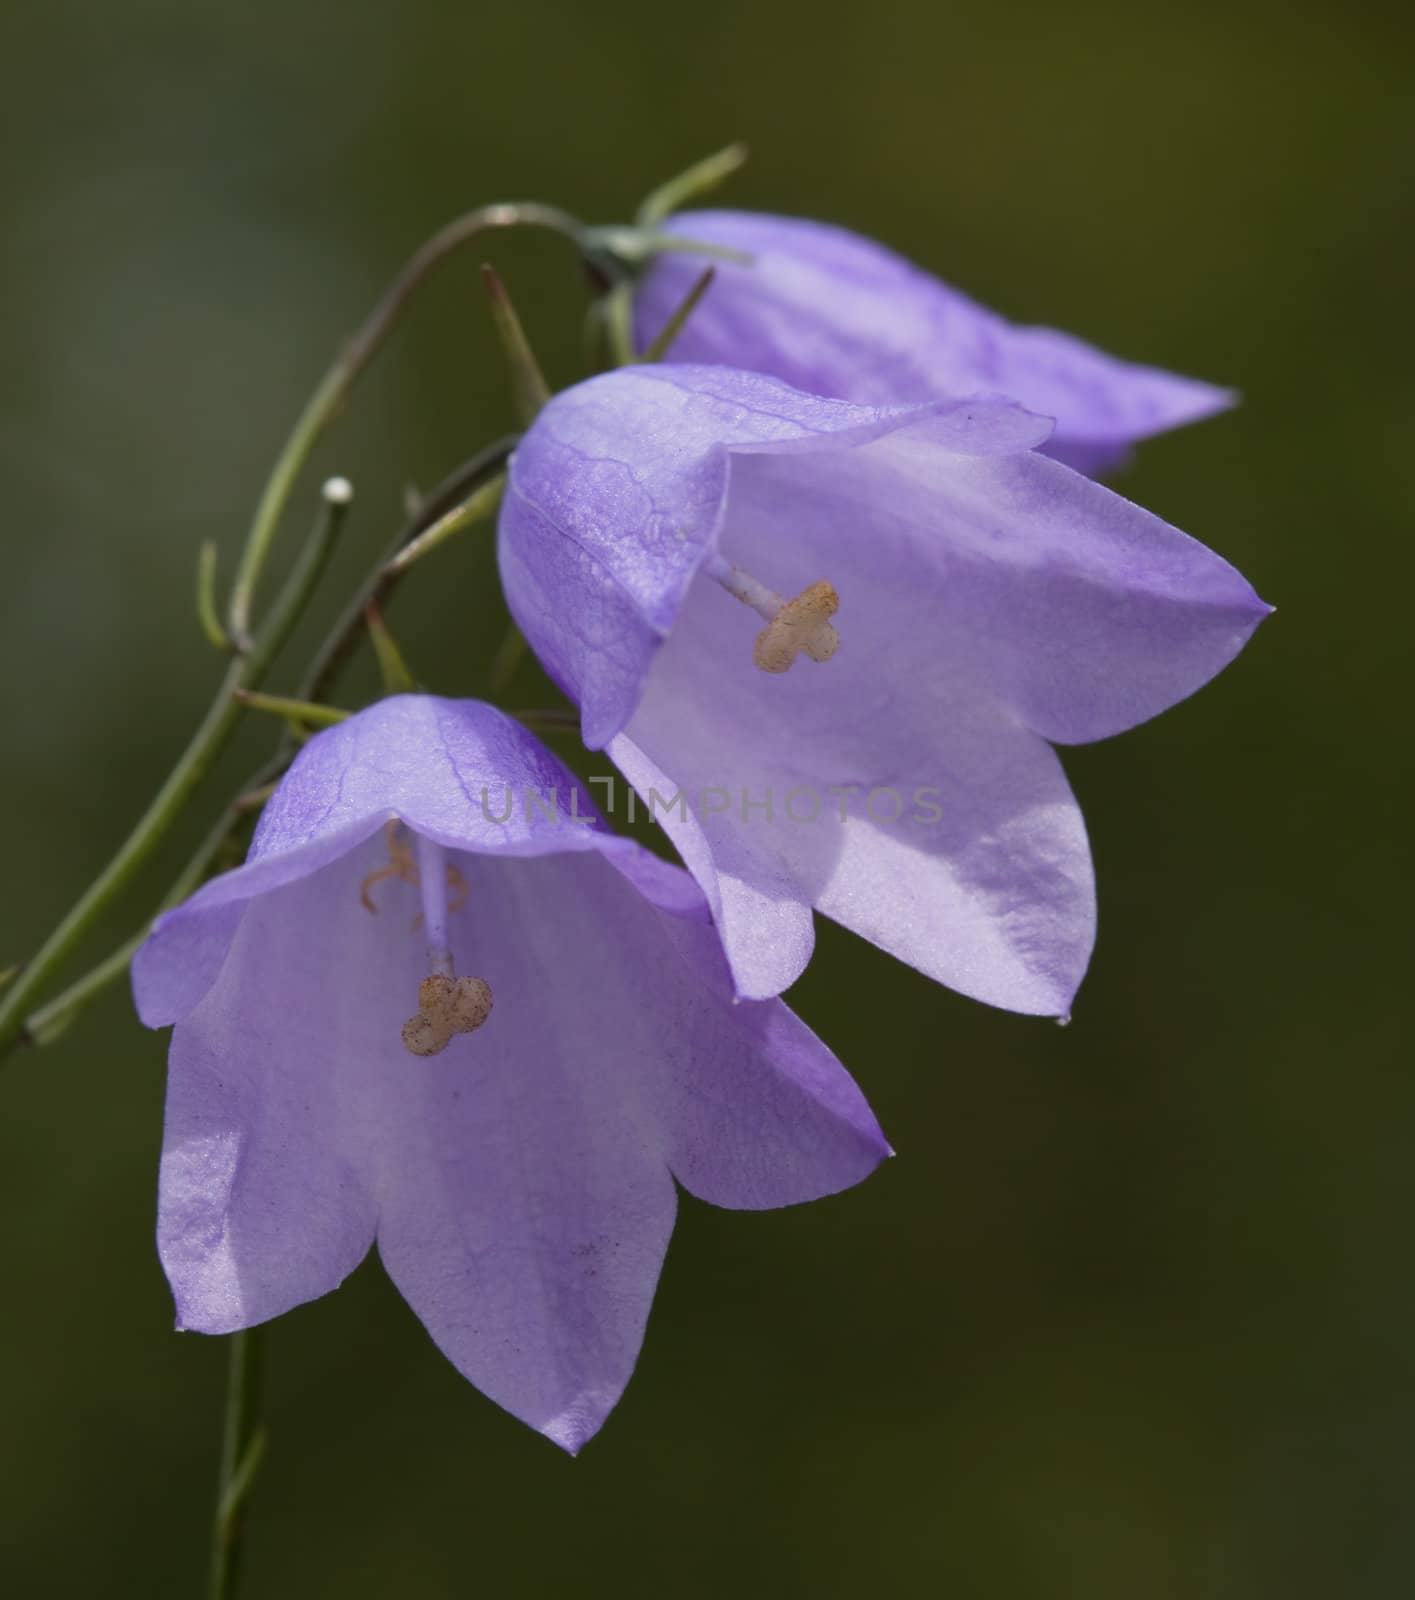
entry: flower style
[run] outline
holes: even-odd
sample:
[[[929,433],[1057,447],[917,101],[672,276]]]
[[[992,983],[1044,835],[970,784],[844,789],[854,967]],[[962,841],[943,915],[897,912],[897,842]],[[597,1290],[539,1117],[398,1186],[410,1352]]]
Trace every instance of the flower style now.
[[[716,363],[768,373],[809,392],[871,405],[904,404],[993,390],[1057,421],[1044,451],[1084,472],[1100,472],[1121,463],[1138,440],[1211,415],[1235,403],[1232,391],[1114,358],[1068,334],[1046,327],[1017,327],[871,239],[816,221],[729,211],[703,211],[677,215],[664,224],[671,232],[748,253],[750,264],[719,263],[715,284],[674,342],[674,360]],[[638,288],[635,319],[640,348],[646,347],[684,298],[701,264],[689,256],[668,253],[657,256]]]
[[[1233,567],[1180,531],[1037,451],[1051,425],[1014,403],[988,398],[879,410],[802,394],[771,378],[712,366],[623,368],[560,394],[541,414],[512,459],[498,546],[511,611],[552,676],[581,706],[585,742],[605,749],[662,822],[709,900],[740,996],[778,994],[803,970],[812,948],[812,906],[962,993],[1021,1012],[1065,1015],[1091,954],[1095,914],[1090,856],[1082,819],[1051,744],[1099,740],[1143,722],[1200,687],[1235,656],[1268,609]]]
[[[376,1241],[389,1274],[446,1355],[486,1395],[572,1452],[594,1433],[621,1394],[633,1368],[675,1213],[674,1176],[692,1193],[721,1207],[766,1208],[817,1198],[861,1181],[889,1151],[873,1117],[845,1069],[783,1004],[735,1005],[719,947],[691,879],[604,828],[581,786],[524,729],[485,704],[409,696],[387,700],[311,740],[264,811],[247,864],[211,882],[160,922],[134,962],[135,997],[146,1024],[174,1023],[160,1185],[159,1245],[182,1327],[216,1334],[256,1324],[336,1287]]]

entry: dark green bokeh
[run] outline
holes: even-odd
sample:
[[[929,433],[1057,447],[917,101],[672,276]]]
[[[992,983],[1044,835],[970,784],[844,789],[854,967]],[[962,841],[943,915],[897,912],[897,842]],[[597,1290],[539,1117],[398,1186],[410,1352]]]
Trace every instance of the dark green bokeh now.
[[[463,1384],[370,1263],[340,1293],[282,1319],[270,1336],[272,1446],[248,1550],[251,1596],[952,1593],[993,1597],[1392,1597],[1415,1582],[1408,1488],[1415,1421],[1415,1304],[1406,1249],[1415,1095],[1397,1041],[1409,978],[1396,839],[1407,829],[1411,371],[1406,325],[1414,182],[1408,25],[1377,4],[1139,7],[1113,1],[688,7],[525,0],[515,5],[15,0],[0,23],[3,182],[4,904],[0,965],[23,955],[107,857],[177,751],[219,673],[191,615],[196,544],[216,537],[228,573],[264,470],[311,382],[405,252],[444,218],[480,200],[533,195],[611,220],[660,178],[732,137],[755,147],[734,202],[837,219],[888,240],[1008,313],[1243,389],[1240,413],[1151,445],[1121,487],[1232,558],[1280,610],[1224,679],[1156,724],[1066,759],[1091,824],[1101,883],[1101,944],[1070,1030],[988,1011],[939,990],[830,927],[795,1002],[856,1070],[901,1154],[860,1192],[798,1211],[745,1217],[685,1203],[637,1377],[602,1436],[574,1463]],[[1,1580],[9,1594],[191,1596],[200,1587],[223,1376],[219,1343],[176,1335],[151,1240],[164,1052],[115,991],[52,1049],[9,1065],[0,1133]],[[319,620],[393,523],[404,481],[429,482],[510,420],[470,256],[432,287],[319,462],[359,487],[349,543]],[[420,673],[444,692],[479,688],[503,626],[488,538],[472,534],[406,586],[396,622]],[[549,239],[493,247],[556,382],[576,376],[579,291],[569,253]],[[144,888],[154,896],[203,821],[195,815]],[[232,782],[270,737],[258,729],[222,770]]]

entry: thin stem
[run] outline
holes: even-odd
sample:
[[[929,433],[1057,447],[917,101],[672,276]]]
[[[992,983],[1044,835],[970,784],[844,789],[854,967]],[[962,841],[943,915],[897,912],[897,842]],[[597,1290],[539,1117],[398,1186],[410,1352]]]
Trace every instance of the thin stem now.
[[[252,792],[265,797],[272,781],[288,764],[283,755],[264,764],[237,793],[163,897],[154,917],[101,963],[25,1020],[24,1037],[40,1046],[50,1043],[62,1033],[86,1004],[124,974],[132,958],[148,936],[156,916],[187,898],[202,882],[213,860],[252,808],[248,802]]]
[[[400,695],[413,692],[416,688],[416,681],[400,649],[377,604],[372,603],[364,610],[365,627],[376,657],[385,693],[389,695]]]
[[[266,1433],[261,1417],[263,1382],[263,1328],[258,1326],[229,1334],[226,1396],[216,1505],[213,1519],[208,1600],[231,1600],[237,1591],[246,1501],[265,1451]]]
[[[715,279],[716,269],[709,266],[695,281],[681,303],[677,307],[659,332],[645,349],[640,359],[646,364],[653,364],[664,359]]]
[[[605,329],[610,357],[616,367],[632,365],[638,361],[633,326],[633,285],[628,281],[621,281],[608,290],[603,298]]]
[[[536,731],[568,731],[577,730],[581,724],[580,714],[572,708],[509,710],[505,715]]]
[[[205,716],[153,801],[123,844],[6,992],[0,1005],[0,1058],[25,1034],[24,1019],[37,994],[93,924],[124,889],[167,832],[226,745],[243,710],[234,692],[256,687],[302,613],[327,560],[348,506],[347,492],[339,497],[324,496],[319,516],[265,624],[250,650],[232,661]]]
[[[490,475],[500,471],[518,441],[520,435],[506,435],[483,448],[426,496],[418,511],[396,535],[319,648],[297,692],[297,698],[317,702],[326,701],[365,629],[365,614],[370,603],[383,610],[402,572],[389,570],[402,550],[442,517],[456,509]]]
[[[712,261],[750,266],[756,260],[751,252],[686,235],[664,233],[660,229],[637,226],[609,225],[589,229],[583,237],[587,246],[616,263],[620,269],[638,269],[654,257],[666,254],[683,254],[699,256]]]
[[[450,506],[465,498],[488,472],[499,471],[517,440],[509,435],[484,448],[428,494],[408,524],[402,528],[371,571],[362,588],[325,639],[309,668],[297,700],[303,703],[322,701],[333,689],[366,624],[366,607],[386,599],[393,585],[386,568],[393,557]],[[273,757],[245,782],[162,899],[158,914],[185,899],[203,880],[213,860],[254,807],[253,795],[263,800],[295,754],[295,743],[285,738]],[[29,1016],[19,1036],[32,1042],[45,1042],[57,1036],[85,1004],[122,975],[151,928],[150,920],[120,948],[49,1003]]]
[[[490,305],[493,323],[508,365],[514,404],[521,424],[528,427],[549,401],[551,392],[528,340],[518,314],[502,279],[489,262],[482,265],[483,279]]]
[[[290,720],[320,727],[332,726],[347,719],[351,713],[342,709],[303,701],[290,697],[272,695],[238,688],[234,693],[237,700],[248,708],[278,715]]]
[[[490,691],[493,697],[499,697],[509,684],[528,649],[527,641],[514,621],[510,621],[493,658],[490,675]]]
[[[219,618],[215,599],[216,581],[217,547],[215,541],[206,540],[199,550],[196,600],[198,619],[204,634],[213,647],[223,653],[232,653],[232,643]]]
[[[43,1046],[52,1043],[69,1025],[82,1007],[111,983],[120,979],[149,930],[145,927],[141,933],[126,943],[52,1001],[31,1014],[24,1024],[24,1036],[37,1045]]]
[[[229,631],[239,648],[248,642],[253,599],[282,514],[296,480],[322,434],[337,415],[352,388],[382,344],[412,294],[435,267],[465,243],[491,229],[518,226],[541,227],[573,239],[578,246],[584,231],[579,221],[560,209],[533,202],[518,202],[480,207],[449,223],[425,242],[406,264],[325,375],[296,422],[271,471],[255,513],[233,585],[229,611]]]
[[[636,219],[640,226],[652,227],[690,201],[711,192],[740,168],[749,157],[747,145],[739,142],[730,145],[705,158],[654,190],[645,200],[639,209]]]
[[[498,507],[506,486],[505,474],[498,474],[460,505],[444,515],[403,546],[392,560],[386,563],[383,571],[391,579],[396,578],[448,538],[492,514]]]

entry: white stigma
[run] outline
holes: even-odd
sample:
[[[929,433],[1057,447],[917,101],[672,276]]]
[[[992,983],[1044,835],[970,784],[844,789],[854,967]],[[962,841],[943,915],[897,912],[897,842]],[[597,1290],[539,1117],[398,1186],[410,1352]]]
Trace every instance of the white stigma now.
[[[839,608],[839,595],[831,583],[823,579],[812,584],[792,599],[787,600],[739,567],[714,554],[706,562],[704,571],[731,595],[754,610],[767,624],[758,635],[753,648],[753,662],[759,669],[774,675],[786,672],[802,652],[817,663],[829,660],[838,648],[839,636],[830,619]]]

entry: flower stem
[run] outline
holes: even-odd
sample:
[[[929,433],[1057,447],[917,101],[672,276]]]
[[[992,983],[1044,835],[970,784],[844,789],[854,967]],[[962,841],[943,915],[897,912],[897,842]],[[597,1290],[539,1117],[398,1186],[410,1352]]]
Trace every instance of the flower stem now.
[[[460,507],[492,477],[500,474],[520,435],[507,435],[486,445],[427,495],[406,526],[401,528],[351,600],[316,653],[297,693],[297,699],[318,702],[326,700],[366,628],[365,617],[370,604],[382,612],[404,569],[396,565],[401,552],[446,517],[456,518]]]
[[[351,713],[340,708],[306,702],[290,697],[272,695],[243,689],[235,691],[235,698],[246,707],[280,716],[293,723],[302,723],[317,727],[332,726],[347,719]]]
[[[263,1382],[264,1329],[260,1326],[235,1332],[228,1336],[228,1363],[224,1419],[216,1504],[213,1520],[208,1600],[231,1600],[237,1591],[246,1502],[265,1452],[267,1433],[261,1417]]]
[[[748,158],[748,147],[739,141],[710,155],[655,189],[640,206],[636,220],[641,227],[654,227],[689,202],[710,193],[744,165]]]
[[[199,550],[196,599],[198,619],[203,632],[214,648],[223,653],[232,653],[233,645],[219,618],[216,602],[216,581],[217,547],[214,540],[206,540]]]
[[[429,493],[374,566],[360,590],[322,644],[308,670],[297,699],[300,703],[321,702],[331,691],[366,624],[367,607],[385,602],[399,576],[388,569],[398,552],[475,490],[489,473],[499,473],[517,438],[509,435],[484,448]],[[170,888],[157,909],[159,913],[182,901],[202,882],[213,860],[252,809],[252,794],[264,798],[269,785],[283,773],[294,753],[294,744],[286,738],[270,761],[244,783]],[[10,1040],[44,1044],[57,1037],[85,1004],[122,975],[152,926],[150,919],[124,944],[45,1006],[31,1013]],[[17,970],[5,975],[6,983],[21,975]]]
[[[479,207],[448,224],[424,243],[397,275],[366,320],[335,361],[304,408],[273,467],[257,507],[234,580],[229,609],[228,631],[240,649],[246,647],[255,592],[293,485],[322,434],[338,414],[346,398],[392,328],[410,296],[435,267],[465,243],[490,229],[517,226],[542,227],[580,242],[585,232],[579,221],[559,209],[530,201]]]
[[[416,692],[417,682],[377,603],[371,603],[364,612],[366,630],[373,648],[386,695],[401,695]]]
[[[489,263],[483,263],[482,272],[491,310],[493,324],[505,356],[511,381],[513,400],[522,426],[529,426],[549,401],[551,392],[528,340],[519,316],[501,277]]]
[[[468,497],[465,501],[441,517],[400,548],[396,555],[385,564],[384,571],[390,579],[396,578],[447,538],[493,513],[497,509],[505,489],[505,476],[498,474]]]
[[[697,278],[682,301],[676,308],[659,332],[645,349],[639,359],[645,364],[654,364],[665,359],[682,330],[713,283],[716,275],[716,269],[710,266]]]
[[[121,893],[164,836],[227,743],[243,711],[235,691],[256,687],[300,616],[322,572],[348,507],[347,497],[324,497],[318,518],[263,628],[247,653],[233,659],[204,718],[153,801],[120,848],[8,989],[0,1002],[0,1058],[29,1034],[24,1019],[38,992],[98,918]]]

